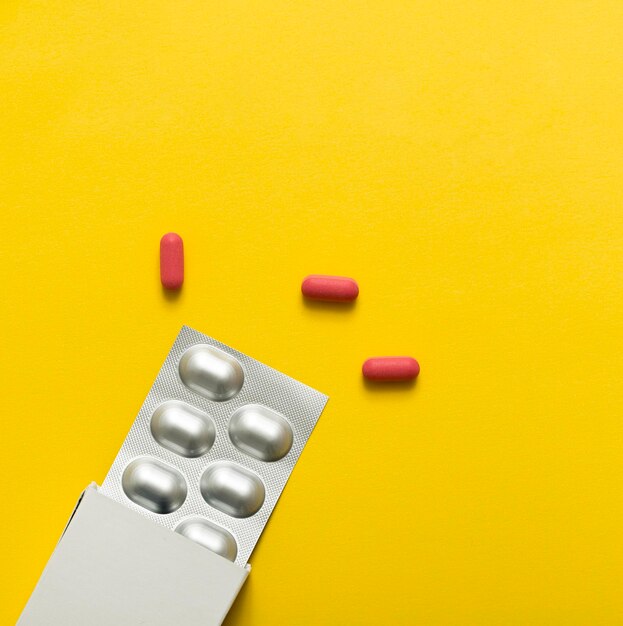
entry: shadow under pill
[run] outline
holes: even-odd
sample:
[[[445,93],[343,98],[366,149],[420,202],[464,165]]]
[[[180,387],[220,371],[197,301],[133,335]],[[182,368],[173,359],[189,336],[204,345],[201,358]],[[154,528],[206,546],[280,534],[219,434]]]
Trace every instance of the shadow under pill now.
[[[380,393],[404,392],[413,389],[417,386],[417,378],[415,379],[400,381],[378,381],[362,378],[364,388],[369,391]]]
[[[162,292],[165,299],[170,302],[175,302],[179,300],[181,296],[182,288],[176,289],[174,290],[165,288],[164,286],[161,286]]]
[[[343,302],[335,301],[326,301],[309,299],[303,296],[302,299],[305,308],[311,311],[329,311],[339,313],[345,313],[350,312],[355,308],[356,300]]]

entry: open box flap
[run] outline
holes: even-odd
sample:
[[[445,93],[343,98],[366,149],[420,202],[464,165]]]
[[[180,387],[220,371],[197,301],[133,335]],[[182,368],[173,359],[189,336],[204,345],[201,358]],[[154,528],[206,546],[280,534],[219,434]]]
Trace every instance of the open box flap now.
[[[31,597],[18,622],[18,626],[96,626],[149,624],[153,626],[169,626],[174,623],[190,626],[215,626],[221,624],[249,572],[249,568],[243,568],[144,517],[101,494],[92,484],[83,493]]]

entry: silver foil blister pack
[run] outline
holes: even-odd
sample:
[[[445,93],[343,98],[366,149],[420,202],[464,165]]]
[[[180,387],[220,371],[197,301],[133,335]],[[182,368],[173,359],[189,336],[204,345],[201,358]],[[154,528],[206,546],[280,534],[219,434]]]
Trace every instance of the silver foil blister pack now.
[[[102,486],[102,493],[240,565],[245,565],[328,399],[325,395],[211,338],[185,326],[179,333]]]

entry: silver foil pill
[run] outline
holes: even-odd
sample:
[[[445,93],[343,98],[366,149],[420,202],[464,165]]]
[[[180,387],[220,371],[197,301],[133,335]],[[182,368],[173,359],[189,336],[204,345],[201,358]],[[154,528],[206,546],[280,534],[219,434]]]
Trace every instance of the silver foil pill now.
[[[204,334],[184,326],[174,343],[117,456],[102,485],[102,493],[158,523],[241,566],[245,565],[327,401],[326,396]]]
[[[216,435],[215,425],[208,415],[189,405],[178,401],[168,401],[156,408],[152,416],[150,426],[153,437],[160,445],[180,455],[191,458],[198,457],[208,452],[213,445]]]
[[[122,481],[123,490],[130,500],[154,513],[165,514],[175,511],[183,504],[187,494],[187,487],[185,479],[178,470],[165,464],[154,458],[140,458],[131,462],[123,472]]]
[[[235,539],[230,532],[204,518],[190,518],[183,521],[176,527],[175,531],[208,549],[226,558],[231,561],[235,561],[237,553],[237,544]]]
[[[214,401],[225,401],[236,395],[240,390],[244,381],[244,374],[239,362],[232,356],[218,349],[208,345],[195,345],[186,350],[179,363],[179,370],[180,378],[188,388]]]
[[[215,508],[227,514],[237,518],[246,518],[256,513],[264,503],[265,491],[262,481],[256,474],[241,466],[228,462],[221,461],[209,467],[202,476],[200,482],[201,493],[206,502]]]
[[[231,417],[228,430],[231,441],[241,451],[263,461],[275,461],[284,457],[289,451],[292,446],[293,440],[292,428],[283,416],[269,408],[259,405],[247,405],[238,409]]]

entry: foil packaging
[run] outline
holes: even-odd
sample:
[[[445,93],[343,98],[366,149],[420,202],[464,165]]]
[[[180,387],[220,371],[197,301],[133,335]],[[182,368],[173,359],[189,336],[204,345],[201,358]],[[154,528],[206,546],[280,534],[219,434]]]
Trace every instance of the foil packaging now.
[[[242,566],[246,564],[328,399],[325,395],[211,338],[185,326],[179,333],[102,486],[103,494]]]

